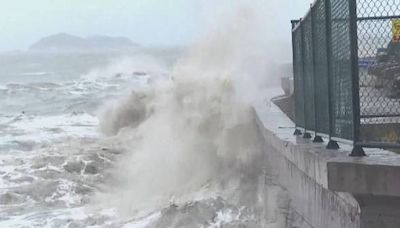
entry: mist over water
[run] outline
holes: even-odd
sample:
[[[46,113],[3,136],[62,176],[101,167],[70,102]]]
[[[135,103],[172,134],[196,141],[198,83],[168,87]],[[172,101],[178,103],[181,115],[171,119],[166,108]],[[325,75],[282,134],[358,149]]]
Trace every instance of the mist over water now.
[[[0,96],[5,98],[1,105],[5,111],[0,114],[0,133],[3,138],[0,145],[7,153],[1,160],[0,174],[5,186],[0,192],[0,225],[12,227],[185,227],[286,227],[286,218],[289,202],[284,191],[275,182],[273,177],[268,174],[264,155],[266,150],[252,104],[263,96],[262,92],[265,87],[275,86],[279,80],[276,76],[284,51],[274,40],[273,26],[265,22],[276,8],[278,1],[265,2],[260,0],[247,4],[238,4],[232,12],[228,13],[178,59],[146,53],[113,55],[106,63],[93,57],[96,66],[76,72],[55,70],[29,82],[2,80],[0,87]],[[54,80],[51,74],[61,78]],[[67,63],[74,62],[68,57]],[[269,7],[266,12],[264,4]]]
[[[102,204],[117,208],[121,214],[128,217],[139,218],[155,212],[160,208],[166,208],[160,219],[149,226],[164,227],[213,227],[212,223],[216,222],[213,216],[207,219],[202,218],[207,211],[200,206],[189,215],[196,219],[180,218],[175,214],[173,218],[168,218],[170,211],[185,211],[195,203],[211,202],[229,205],[236,209],[247,208],[247,213],[238,212],[231,221],[225,221],[227,228],[241,223],[245,227],[285,226],[279,220],[278,199],[266,202],[265,179],[264,143],[256,122],[256,115],[251,105],[254,100],[259,99],[262,89],[274,83],[273,74],[277,66],[266,57],[271,55],[264,43],[257,42],[259,35],[264,32],[257,25],[258,18],[254,9],[247,7],[239,9],[233,17],[188,50],[187,54],[173,67],[169,80],[157,80],[148,87],[134,92],[117,104],[103,111],[100,121],[100,128],[106,135],[111,135],[127,143],[126,150],[112,170],[111,177],[105,184],[105,191],[97,195],[96,200]],[[216,214],[223,211],[224,206],[214,208],[206,203],[203,207],[213,210]],[[271,186],[272,192],[280,192]]]

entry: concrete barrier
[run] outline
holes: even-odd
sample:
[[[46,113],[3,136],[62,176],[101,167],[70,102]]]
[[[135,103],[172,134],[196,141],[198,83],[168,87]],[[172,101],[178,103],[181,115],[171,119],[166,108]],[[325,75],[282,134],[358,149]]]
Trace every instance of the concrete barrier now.
[[[316,144],[302,138],[293,136],[294,126],[290,119],[270,101],[271,95],[266,100],[254,105],[258,116],[258,123],[265,139],[265,149],[267,164],[267,172],[276,176],[279,183],[289,193],[291,210],[287,217],[288,228],[386,228],[400,228],[400,159],[398,155],[384,150],[368,150],[369,157],[363,158],[353,158],[348,156],[352,146],[343,144],[341,150],[325,150],[325,144]],[[266,92],[266,94],[274,94],[275,90]]]

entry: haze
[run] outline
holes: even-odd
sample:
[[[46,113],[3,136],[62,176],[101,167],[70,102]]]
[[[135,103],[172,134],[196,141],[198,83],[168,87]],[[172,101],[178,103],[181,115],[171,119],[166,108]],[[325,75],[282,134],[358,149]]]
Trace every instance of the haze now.
[[[203,32],[213,25],[213,21],[234,9],[235,5],[248,1],[230,0],[131,0],[68,0],[38,0],[34,1],[18,0],[11,1],[0,0],[1,4],[0,13],[1,17],[0,24],[0,51],[6,51],[18,49],[25,49],[34,42],[43,37],[57,33],[63,32],[85,37],[97,34],[115,36],[123,36],[129,38],[133,41],[145,46],[178,46],[187,45],[195,40]],[[290,30],[289,19],[301,17],[308,6],[308,0],[283,0],[278,2],[265,0],[259,3],[264,13],[269,15],[270,20],[274,21],[273,26],[276,39],[290,41]],[[277,3],[282,10],[278,12],[269,9],[276,9]]]

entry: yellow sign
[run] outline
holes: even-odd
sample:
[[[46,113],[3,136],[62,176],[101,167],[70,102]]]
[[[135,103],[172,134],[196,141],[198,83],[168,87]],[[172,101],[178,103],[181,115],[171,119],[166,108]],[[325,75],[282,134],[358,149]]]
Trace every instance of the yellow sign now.
[[[397,20],[392,20],[392,30],[393,36],[392,41],[396,43],[399,43],[400,41],[400,19],[395,19]]]

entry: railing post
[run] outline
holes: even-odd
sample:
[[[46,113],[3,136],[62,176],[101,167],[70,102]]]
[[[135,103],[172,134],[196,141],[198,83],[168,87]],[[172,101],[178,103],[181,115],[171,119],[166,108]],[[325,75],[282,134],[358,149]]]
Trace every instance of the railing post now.
[[[351,156],[366,156],[366,155],[362,147],[357,145],[360,141],[360,109],[359,86],[359,81],[358,46],[358,41],[357,18],[357,4],[356,0],[349,0],[350,32],[351,69],[352,77],[351,84],[352,82],[352,94],[353,128],[353,141],[354,147],[350,155]]]
[[[332,25],[331,21],[332,19],[331,12],[331,4],[330,0],[324,0],[325,2],[325,11],[326,19],[325,23],[326,29],[327,54],[328,82],[328,106],[329,112],[328,110],[329,116],[328,114],[329,124],[329,140],[328,144],[326,148],[329,149],[334,149],[336,150],[340,148],[338,144],[335,140],[331,139],[334,131],[333,105],[332,90],[333,71],[332,73]]]

